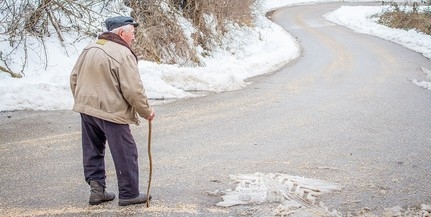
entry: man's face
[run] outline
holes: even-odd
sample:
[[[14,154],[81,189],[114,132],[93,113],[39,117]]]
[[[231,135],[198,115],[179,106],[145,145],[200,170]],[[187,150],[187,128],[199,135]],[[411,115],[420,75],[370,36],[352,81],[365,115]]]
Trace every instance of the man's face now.
[[[124,30],[120,30],[119,35],[129,46],[131,46],[133,41],[135,40],[135,29],[132,25],[131,28],[125,28]]]

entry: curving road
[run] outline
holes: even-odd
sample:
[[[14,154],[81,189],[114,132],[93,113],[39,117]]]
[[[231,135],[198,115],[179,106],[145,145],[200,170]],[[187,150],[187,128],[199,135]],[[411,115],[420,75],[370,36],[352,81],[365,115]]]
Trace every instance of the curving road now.
[[[343,189],[323,196],[322,201],[344,215],[367,211],[381,216],[384,209],[396,206],[417,207],[423,203],[431,205],[431,92],[413,85],[412,79],[425,80],[421,67],[431,69],[431,61],[417,53],[390,42],[372,36],[356,33],[346,28],[332,24],[322,18],[322,14],[349,3],[331,3],[284,8],[272,14],[272,19],[297,38],[303,50],[301,57],[276,73],[251,79],[253,83],[243,90],[184,100],[156,106],[157,116],[153,126],[153,152],[154,166],[152,188],[153,200],[149,209],[144,206],[119,207],[116,201],[93,207],[87,205],[89,190],[82,177],[79,115],[69,111],[41,112],[0,112],[0,216],[50,215],[67,216],[93,215],[100,216],[265,216],[271,215],[271,204],[249,205],[224,208],[213,206],[222,198],[207,192],[222,191],[236,186],[228,178],[229,174],[266,173],[281,173],[320,179],[340,184]],[[147,125],[132,128],[139,144],[142,192],[146,190],[148,166],[146,149]],[[108,188],[116,191],[115,171],[108,151]]]

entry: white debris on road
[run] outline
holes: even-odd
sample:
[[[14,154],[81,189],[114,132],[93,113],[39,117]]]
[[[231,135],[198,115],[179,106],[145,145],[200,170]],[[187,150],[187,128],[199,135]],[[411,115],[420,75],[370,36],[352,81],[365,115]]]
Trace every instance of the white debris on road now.
[[[272,213],[276,216],[288,216],[295,213],[295,216],[340,216],[335,209],[331,211],[320,201],[319,196],[324,193],[328,193],[335,190],[340,190],[338,184],[332,183],[317,179],[313,179],[277,173],[270,173],[266,174],[260,173],[248,174],[231,175],[230,179],[234,180],[238,184],[234,191],[228,189],[223,197],[222,195],[223,200],[215,205],[226,207],[237,205],[271,203],[280,203]]]
[[[420,208],[421,209],[414,208],[410,208],[410,207],[405,209],[399,206],[395,206],[391,208],[385,208],[382,216],[385,217],[430,217],[431,215],[431,205],[423,204],[422,204]]]
[[[421,69],[426,75],[426,79],[428,80],[423,81],[419,81],[415,79],[412,80],[413,83],[420,87],[431,90],[431,70],[429,69],[428,69],[421,67]]]

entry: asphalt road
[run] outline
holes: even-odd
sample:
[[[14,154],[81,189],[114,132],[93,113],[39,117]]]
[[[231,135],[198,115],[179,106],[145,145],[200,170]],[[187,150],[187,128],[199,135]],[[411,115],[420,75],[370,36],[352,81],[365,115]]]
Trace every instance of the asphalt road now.
[[[117,200],[97,206],[88,206],[89,189],[83,178],[80,142],[80,122],[78,114],[68,111],[21,111],[0,113],[0,216],[79,216],[83,215],[102,216],[269,216],[269,204],[237,206],[229,208],[215,207],[222,197],[206,193],[217,190],[222,191],[236,186],[228,178],[229,174],[266,173],[281,173],[320,179],[341,184],[342,190],[324,196],[321,200],[344,215],[359,213],[362,209],[380,216],[385,208],[394,206],[413,207],[431,203],[431,92],[412,84],[411,79],[425,80],[420,67],[431,69],[431,61],[421,55],[391,42],[367,35],[356,33],[346,28],[329,23],[320,16],[346,3],[298,6],[280,10],[271,15],[274,20],[298,39],[303,51],[300,57],[278,72],[251,79],[252,84],[243,90],[210,95],[155,106],[157,115],[153,125],[153,179],[151,191],[153,199],[148,209],[145,205],[118,207]],[[148,175],[147,142],[148,126],[144,123],[139,127],[131,126],[139,147],[142,191],[146,191]],[[109,150],[107,156],[107,189],[117,192],[115,172]]]

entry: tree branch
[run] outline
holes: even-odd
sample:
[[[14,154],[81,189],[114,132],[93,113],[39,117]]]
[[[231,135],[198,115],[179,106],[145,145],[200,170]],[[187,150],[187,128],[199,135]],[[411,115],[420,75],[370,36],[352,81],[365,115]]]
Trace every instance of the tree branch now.
[[[4,67],[0,66],[0,71],[1,71],[5,72],[9,74],[14,78],[21,78],[22,76],[21,74],[17,73],[15,73],[11,71]]]

